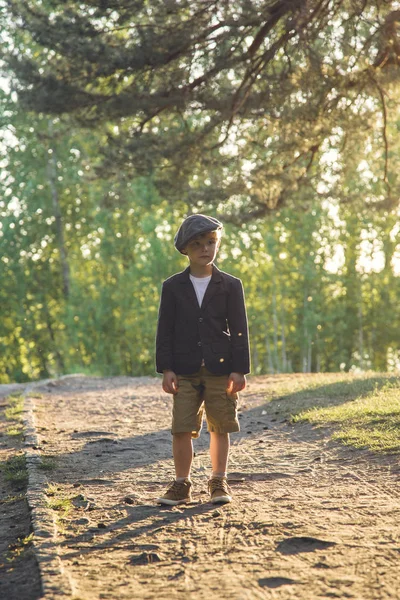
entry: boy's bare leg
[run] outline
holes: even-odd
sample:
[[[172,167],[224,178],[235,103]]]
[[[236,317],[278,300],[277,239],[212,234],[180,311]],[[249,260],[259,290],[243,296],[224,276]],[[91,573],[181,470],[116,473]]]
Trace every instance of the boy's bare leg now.
[[[223,476],[227,471],[228,460],[230,445],[229,433],[224,433],[210,432],[210,453],[213,475],[216,476]]]
[[[185,432],[183,433],[177,433],[173,434],[173,455],[175,467],[176,478],[188,478],[190,475],[191,466],[193,458],[193,453],[192,436],[191,432]]]

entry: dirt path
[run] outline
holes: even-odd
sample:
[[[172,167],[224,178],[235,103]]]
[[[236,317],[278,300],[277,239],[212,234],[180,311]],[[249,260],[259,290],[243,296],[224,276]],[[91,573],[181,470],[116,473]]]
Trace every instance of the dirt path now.
[[[193,477],[195,491],[193,505],[164,509],[153,504],[171,478],[170,400],[160,389],[159,379],[147,378],[98,378],[76,377],[38,387],[41,396],[32,397],[40,450],[50,469],[46,479],[53,484],[50,499],[70,497],[74,508],[58,525],[56,545],[70,590],[70,597],[84,600],[141,598],[248,599],[268,598],[306,600],[317,598],[395,599],[400,597],[400,469],[397,457],[379,457],[370,453],[352,450],[327,441],[326,430],[280,422],[264,402],[263,391],[275,382],[273,377],[252,378],[242,399],[241,433],[232,436],[230,479],[235,502],[218,510],[207,502],[206,484],[209,471],[208,436],[204,431],[195,446]],[[50,459],[57,458],[56,468]]]

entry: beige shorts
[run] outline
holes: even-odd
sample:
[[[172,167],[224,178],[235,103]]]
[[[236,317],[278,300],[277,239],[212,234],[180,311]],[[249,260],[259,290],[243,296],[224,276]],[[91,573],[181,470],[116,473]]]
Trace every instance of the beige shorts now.
[[[174,395],[173,404],[172,433],[191,432],[193,438],[198,438],[202,427],[204,410],[206,415],[208,431],[222,433],[236,432],[240,430],[237,414],[238,394],[227,394],[226,389],[229,375],[215,375],[209,372],[205,367],[201,367],[198,373],[191,375],[178,375],[178,392]]]

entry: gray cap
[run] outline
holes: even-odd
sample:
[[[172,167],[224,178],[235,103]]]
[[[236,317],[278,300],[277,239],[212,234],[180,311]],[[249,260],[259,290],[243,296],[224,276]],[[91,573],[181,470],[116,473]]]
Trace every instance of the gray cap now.
[[[192,214],[184,220],[175,236],[174,241],[176,249],[181,252],[192,238],[198,235],[217,230],[222,229],[223,225],[215,218],[199,214]]]

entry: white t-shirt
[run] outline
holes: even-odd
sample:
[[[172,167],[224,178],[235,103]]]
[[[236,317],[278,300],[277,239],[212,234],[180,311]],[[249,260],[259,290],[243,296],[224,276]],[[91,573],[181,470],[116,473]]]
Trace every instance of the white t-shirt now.
[[[200,308],[202,303],[206,290],[211,279],[211,275],[206,277],[195,277],[190,274],[189,276],[192,283],[194,287]]]

